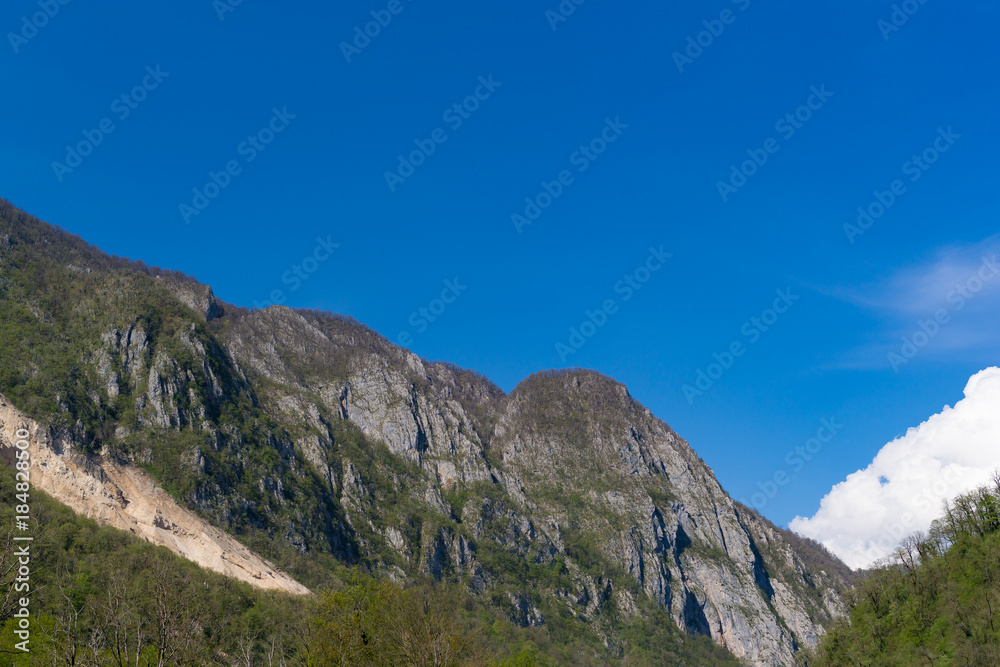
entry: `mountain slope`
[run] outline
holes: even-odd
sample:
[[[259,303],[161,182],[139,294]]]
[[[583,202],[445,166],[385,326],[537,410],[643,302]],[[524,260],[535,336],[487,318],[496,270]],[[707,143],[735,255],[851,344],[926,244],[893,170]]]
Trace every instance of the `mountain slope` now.
[[[186,509],[180,507],[141,470],[136,467],[76,456],[71,442],[56,440],[35,422],[16,411],[0,394],[0,458],[12,466],[16,460],[17,431],[26,433],[32,464],[31,484],[85,517],[95,519],[102,525],[110,526],[142,537],[145,541],[162,546],[207,568],[264,589],[274,589],[297,595],[308,594],[307,589],[257,556],[233,538]]]
[[[866,664],[1000,665],[1000,477],[998,473],[993,485],[962,495],[947,505],[945,515],[933,524],[929,535],[919,534],[906,538],[890,563],[871,571],[848,597],[850,616],[834,625],[809,664],[819,667]]]
[[[587,371],[545,372],[529,377],[507,396],[485,378],[450,365],[426,362],[349,318],[279,307],[253,312],[216,301],[210,289],[184,276],[114,258],[0,201],[0,390],[21,410],[65,438],[82,457],[144,467],[177,501],[255,549],[307,586],[319,585],[333,563],[362,565],[395,578],[423,575],[465,585],[501,615],[524,627],[538,626],[582,664],[598,664],[633,653],[641,643],[626,628],[645,627],[651,632],[664,612],[673,622],[659,632],[706,636],[750,665],[792,665],[797,648],[814,645],[830,619],[842,613],[841,593],[851,584],[841,564],[732,501],[687,443],[609,378]],[[658,665],[653,647],[641,648]]]

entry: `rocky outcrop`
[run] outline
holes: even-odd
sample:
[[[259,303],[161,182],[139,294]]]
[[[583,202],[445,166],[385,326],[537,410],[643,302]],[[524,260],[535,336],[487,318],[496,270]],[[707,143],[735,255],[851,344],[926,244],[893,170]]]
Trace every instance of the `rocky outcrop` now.
[[[190,279],[161,274],[154,276],[156,280],[174,294],[180,302],[192,309],[203,321],[210,321],[222,315],[223,309],[216,299],[211,287],[201,284]]]
[[[493,443],[506,467],[506,483],[533,502],[532,519],[539,526],[576,526],[577,530],[598,536],[608,560],[623,564],[648,595],[668,609],[678,626],[690,632],[706,634],[748,663],[758,665],[793,665],[797,643],[814,644],[822,629],[789,594],[789,585],[773,577],[761,560],[754,535],[745,527],[737,507],[720,486],[711,471],[674,432],[631,398],[624,386],[595,373],[573,372],[534,377],[513,392],[495,431]]]
[[[261,585],[302,593],[301,587],[228,536],[256,534],[272,556],[294,549],[297,557],[364,565],[397,580],[424,575],[468,586],[489,608],[523,627],[572,622],[611,658],[629,650],[616,636],[624,619],[652,624],[666,614],[682,632],[707,636],[750,665],[793,665],[797,648],[814,644],[831,620],[843,612],[841,593],[850,583],[842,564],[733,501],[685,440],[631,397],[624,386],[594,372],[578,371],[536,373],[507,395],[483,376],[448,364],[427,362],[349,318],[276,306],[253,312],[218,302],[209,288],[183,276],[115,259],[1,203],[0,269],[0,292],[18,319],[33,323],[0,341],[4,389],[42,425],[2,403],[0,418],[8,438],[13,424],[31,424],[38,486],[82,514],[133,532],[210,567]],[[34,271],[47,271],[46,285],[75,287],[72,306],[37,290]],[[177,495],[171,500],[144,472],[124,462],[143,464]],[[51,399],[29,393],[52,386]]]
[[[44,492],[81,514],[102,524],[127,531],[151,543],[168,548],[175,553],[209,569],[264,589],[275,589],[298,595],[309,594],[308,589],[255,554],[233,538],[177,504],[142,471],[136,467],[119,465],[99,458],[86,459],[77,455],[71,438],[38,424],[15,409],[0,395],[0,447],[8,464],[18,428],[27,430],[31,457],[30,480],[33,488]]]
[[[636,606],[625,591],[618,595],[611,578],[582,574],[566,544],[567,533],[595,538],[604,561],[629,573],[647,597],[665,608],[683,631],[706,635],[752,665],[793,665],[798,646],[814,646],[826,623],[843,611],[839,595],[846,582],[808,571],[778,530],[730,499],[709,468],[673,430],[632,399],[624,386],[598,374],[582,371],[537,374],[505,396],[486,380],[445,365],[429,364],[355,325],[351,336],[316,318],[284,308],[270,308],[236,324],[227,345],[239,363],[267,374],[272,398],[289,415],[302,415],[315,424],[319,414],[350,422],[422,471],[421,495],[441,516],[450,513],[440,494],[487,486],[502,495],[479,496],[452,510],[477,549],[494,548],[534,563],[565,562],[573,586],[545,593],[563,601],[574,615],[591,618],[613,598],[628,609]],[[458,577],[477,568],[476,550],[460,547],[461,537],[444,530],[408,544],[400,527],[382,533],[392,549],[437,578]],[[353,525],[366,516],[366,483],[352,463],[344,467],[342,500]],[[293,360],[305,339],[336,373],[294,371]],[[317,463],[334,441],[331,436],[300,444]],[[534,624],[522,598],[514,596],[512,618]]]

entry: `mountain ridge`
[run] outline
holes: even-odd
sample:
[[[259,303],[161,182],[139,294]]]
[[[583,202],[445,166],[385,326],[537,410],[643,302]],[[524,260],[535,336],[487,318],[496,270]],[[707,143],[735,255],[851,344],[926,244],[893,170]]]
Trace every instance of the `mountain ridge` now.
[[[491,600],[497,614],[560,636],[580,635],[580,652],[620,658],[628,649],[615,636],[624,622],[653,622],[650,607],[665,610],[681,633],[706,636],[749,665],[793,665],[799,646],[813,646],[831,619],[844,613],[840,596],[851,582],[829,554],[829,567],[816,569],[782,530],[731,499],[693,448],[610,377],[582,369],[534,372],[507,394],[481,374],[446,363],[425,361],[351,318],[277,306],[252,311],[225,303],[192,278],[107,256],[96,248],[0,201],[1,351],[0,390],[30,417],[63,429],[80,452],[142,466],[176,499],[312,586],[322,580],[320,562],[359,563],[395,579],[419,574],[460,584]],[[43,364],[23,355],[21,335],[42,355]]]

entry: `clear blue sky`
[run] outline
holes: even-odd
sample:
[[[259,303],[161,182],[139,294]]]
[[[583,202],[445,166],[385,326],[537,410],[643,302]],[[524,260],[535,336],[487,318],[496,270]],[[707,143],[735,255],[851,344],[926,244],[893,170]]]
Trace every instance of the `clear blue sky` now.
[[[832,484],[868,462],[882,444],[957,400],[970,374],[997,362],[996,293],[986,290],[895,372],[887,356],[946,300],[954,278],[964,281],[996,245],[999,142],[995,2],[929,0],[891,31],[892,3],[702,2],[624,4],[587,0],[563,21],[552,18],[559,2],[442,5],[421,0],[275,3],[247,0],[220,15],[220,2],[96,5],[75,0],[44,17],[37,1],[11,0],[0,11],[3,88],[0,195],[114,253],[193,274],[227,301],[250,307],[280,288],[285,304],[348,313],[394,340],[403,332],[415,353],[481,370],[508,391],[536,369],[579,365],[611,375],[691,442],[735,497],[750,502],[758,483],[793,467],[785,458],[832,416],[844,428],[761,509],[778,524],[811,513]],[[880,219],[850,242],[843,228],[898,179],[905,188]],[[562,358],[555,347],[610,298],[612,313],[579,350]],[[683,391],[735,342],[744,353],[699,397]],[[723,200],[717,183],[752,155],[768,160]],[[531,225],[512,222],[544,188],[559,194]],[[211,178],[226,184],[197,216],[180,211]],[[787,289],[795,299],[765,333],[753,323]],[[102,125],[115,129],[78,162],[66,149],[96,136]],[[344,54],[372,14],[388,24]],[[435,152],[387,179],[419,142]],[[905,164],[936,143],[943,151],[932,165]],[[422,331],[420,307],[441,313]],[[619,279],[648,279],[637,292]],[[306,276],[293,291],[296,264]],[[318,250],[317,237],[340,247]],[[670,259],[648,259],[661,246]]]

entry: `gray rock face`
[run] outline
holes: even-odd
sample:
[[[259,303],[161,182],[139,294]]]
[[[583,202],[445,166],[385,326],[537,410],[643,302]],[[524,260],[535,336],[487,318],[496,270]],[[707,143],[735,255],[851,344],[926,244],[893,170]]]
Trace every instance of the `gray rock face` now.
[[[623,386],[596,374],[572,373],[534,379],[513,392],[497,425],[494,446],[500,450],[509,485],[517,486],[524,497],[537,499],[531,515],[539,525],[578,525],[580,529],[598,535],[608,558],[625,566],[647,595],[667,608],[680,628],[708,635],[750,664],[793,664],[796,642],[811,643],[823,630],[786,596],[778,598],[788,603],[775,607],[774,587],[738,508],[719,485],[711,471],[674,432],[631,399]],[[574,512],[566,506],[573,495],[557,491],[573,488],[586,508]]]
[[[589,535],[605,562],[629,574],[648,598],[664,608],[683,631],[707,635],[750,665],[793,665],[796,647],[815,645],[826,622],[843,612],[840,594],[846,583],[824,573],[809,571],[779,530],[726,495],[710,469],[674,431],[631,398],[625,387],[596,373],[580,372],[535,375],[506,396],[484,379],[448,366],[427,363],[358,326],[336,326],[286,309],[274,308],[252,314],[234,330],[226,345],[240,365],[275,382],[262,404],[281,405],[283,412],[315,425],[324,415],[349,422],[421,470],[421,489],[413,489],[431,511],[443,516],[462,514],[464,535],[444,529],[407,541],[405,526],[392,526],[382,533],[385,542],[424,572],[441,579],[479,571],[487,582],[492,574],[476,560],[485,543],[534,563],[566,562],[573,587],[539,592],[564,602],[573,614],[591,619],[612,601],[626,613],[639,613],[630,592],[616,590],[611,572],[595,576],[578,568],[570,542]],[[323,463],[322,450],[333,446],[332,436],[296,443],[337,489],[352,524],[373,520],[363,501],[366,483],[352,462],[344,468],[340,481]],[[511,618],[523,625],[545,622],[526,593],[510,594]],[[442,498],[445,494],[486,486],[496,492],[470,500],[457,510]],[[324,359],[304,372],[290,361],[302,353]]]
[[[91,272],[68,271],[92,287],[65,317],[81,353],[79,383],[87,383],[85,396],[55,393],[51,418],[63,418],[67,443],[51,442],[54,458],[71,449],[98,457],[126,457],[174,475],[177,499],[223,528],[251,528],[308,556],[311,552],[373,567],[398,580],[421,574],[463,583],[520,626],[544,626],[558,618],[579,620],[610,649],[622,646],[613,630],[619,620],[664,613],[684,632],[708,636],[750,665],[793,665],[797,647],[814,644],[830,619],[842,613],[843,565],[734,502],[685,441],[631,397],[623,385],[592,372],[536,373],[507,395],[483,377],[447,364],[426,362],[352,320],[278,307],[249,312],[217,302],[210,288],[176,276],[121,269],[91,249],[75,246],[60,266],[97,267]],[[52,320],[28,293],[24,308],[41,322]],[[37,257],[48,257],[55,251],[43,237]],[[167,530],[166,519],[153,517],[150,530]]]
[[[145,332],[135,324],[124,330],[114,329],[102,335],[101,339],[103,344],[96,353],[95,366],[97,371],[106,381],[109,396],[118,396],[121,392],[121,386],[124,381],[135,388],[136,380],[143,372],[146,363],[147,349]]]
[[[222,309],[218,303],[211,288],[189,280],[163,275],[157,275],[156,280],[174,294],[180,302],[192,309],[200,319],[207,322],[222,315]]]

